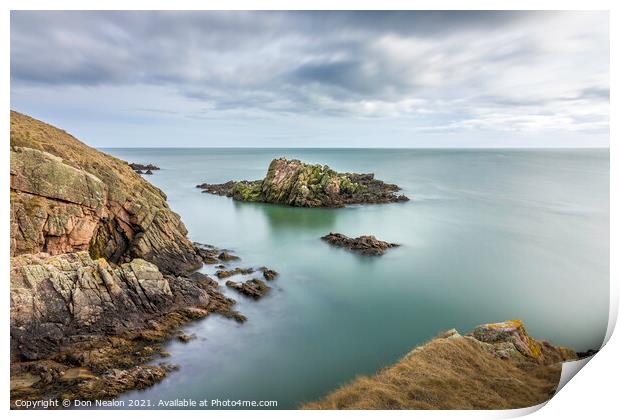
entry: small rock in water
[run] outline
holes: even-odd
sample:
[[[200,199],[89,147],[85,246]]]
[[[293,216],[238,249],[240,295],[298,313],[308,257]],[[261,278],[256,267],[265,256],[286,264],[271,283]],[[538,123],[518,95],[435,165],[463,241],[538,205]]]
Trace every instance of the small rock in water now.
[[[355,238],[351,238],[339,233],[331,233],[320,238],[333,245],[346,248],[364,255],[369,255],[378,256],[383,255],[387,249],[400,246],[399,244],[384,242],[386,241],[378,240],[375,236],[369,235],[365,235]]]
[[[218,259],[222,261],[228,261],[241,259],[239,257],[231,254],[226,251],[222,251],[218,256]]]
[[[271,289],[262,280],[256,279],[252,279],[245,282],[235,282],[230,280],[226,282],[226,286],[230,287],[247,296],[257,299],[262,297]]]
[[[148,174],[152,174],[153,169],[154,170],[160,170],[160,168],[155,165],[151,164],[146,164],[146,165],[138,163],[130,163],[129,165],[132,169],[138,173],[142,174],[144,173]]]
[[[219,262],[218,256],[221,254],[221,251],[213,246],[209,245],[202,244],[195,242],[193,243],[196,253],[198,254],[205,264],[215,264]]]
[[[159,366],[164,369],[168,372],[177,371],[180,369],[180,365],[179,364],[167,363],[160,363]]]
[[[185,334],[181,334],[177,337],[179,341],[186,343],[196,338],[196,335],[194,334],[189,335]]]
[[[272,270],[266,267],[261,267],[261,270],[264,278],[269,281],[273,280],[279,274],[274,270]]]

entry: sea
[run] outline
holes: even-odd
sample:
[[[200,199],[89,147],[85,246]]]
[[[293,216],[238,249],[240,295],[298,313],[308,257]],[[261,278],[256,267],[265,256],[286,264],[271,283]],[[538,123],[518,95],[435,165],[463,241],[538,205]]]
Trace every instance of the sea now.
[[[249,318],[243,325],[215,314],[185,327],[184,332],[197,338],[185,344],[172,339],[164,348],[171,355],[162,360],[180,367],[157,385],[120,396],[119,402],[149,401],[138,408],[162,408],[161,403],[178,400],[209,401],[207,409],[218,401],[277,401],[277,408],[290,409],[318,398],[362,375],[370,375],[407,354],[410,350],[452,327],[465,334],[479,324],[514,319],[522,320],[531,336],[581,351],[599,348],[604,338],[608,322],[610,274],[609,149],[304,149],[116,148],[102,151],[129,162],[153,163],[162,169],[143,177],[166,193],[170,207],[181,216],[193,241],[228,249],[242,258],[233,266],[252,267],[268,266],[280,273],[267,296],[259,300],[245,298],[222,284],[223,292],[238,301],[236,308]],[[272,158],[295,158],[310,163],[325,164],[340,172],[374,173],[377,179],[399,185],[411,201],[381,205],[358,205],[335,209],[311,209],[238,202],[229,198],[202,193],[196,184],[263,179]],[[361,256],[329,245],[319,238],[333,231],[352,236],[369,234],[402,245],[378,257]],[[216,269],[206,265],[201,271],[211,275]]]

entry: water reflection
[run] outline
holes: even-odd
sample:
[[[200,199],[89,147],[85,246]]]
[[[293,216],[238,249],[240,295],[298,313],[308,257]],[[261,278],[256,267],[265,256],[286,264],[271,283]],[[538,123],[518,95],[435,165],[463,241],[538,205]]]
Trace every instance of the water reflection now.
[[[341,209],[309,208],[297,208],[277,205],[258,203],[246,203],[235,201],[234,208],[239,217],[246,217],[253,213],[251,216],[255,216],[258,214],[263,217],[267,224],[273,231],[290,230],[294,230],[299,231],[300,227],[306,232],[316,232],[326,234],[331,228],[335,226],[339,213],[349,210],[345,208]]]

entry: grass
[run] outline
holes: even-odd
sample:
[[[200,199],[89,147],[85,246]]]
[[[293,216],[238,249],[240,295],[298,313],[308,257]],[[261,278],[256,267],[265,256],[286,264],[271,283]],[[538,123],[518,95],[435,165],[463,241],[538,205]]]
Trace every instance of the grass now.
[[[65,131],[15,111],[10,112],[10,146],[26,147],[50,153],[63,159],[63,163],[93,174],[103,181],[110,189],[110,198],[117,198],[123,202],[125,197],[116,197],[118,191],[134,191],[138,189],[163,198],[163,193],[150,184],[142,182],[142,178],[131,169],[126,162],[101,152],[83,143]]]
[[[545,365],[525,360],[504,360],[490,355],[475,339],[462,337],[447,339],[437,338],[415,349],[395,364],[383,369],[372,377],[362,376],[343,386],[319,401],[305,404],[303,409],[503,409],[527,407],[547,401],[554,393],[560,378],[561,364]]]

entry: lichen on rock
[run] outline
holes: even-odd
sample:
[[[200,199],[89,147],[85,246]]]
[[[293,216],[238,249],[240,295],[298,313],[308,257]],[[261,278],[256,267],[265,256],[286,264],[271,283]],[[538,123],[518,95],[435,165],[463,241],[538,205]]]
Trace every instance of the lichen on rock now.
[[[272,203],[298,207],[342,207],[349,204],[375,204],[408,201],[407,196],[395,194],[400,190],[398,186],[374,179],[374,174],[339,173],[325,165],[307,164],[297,160],[289,160],[285,158],[273,159],[270,164],[265,179],[256,181],[230,181],[223,184],[210,184],[206,183],[196,186],[208,193],[227,196],[239,201]]]
[[[190,241],[186,239],[187,231],[177,214],[169,208],[164,193],[135,173],[127,163],[89,147],[63,131],[27,116],[11,111],[11,256],[42,252],[54,255],[70,252],[88,250],[94,258],[102,257],[115,264],[138,258],[153,262],[165,273],[188,272],[200,266],[201,260]]]
[[[479,341],[492,344],[497,343],[510,343],[523,355],[535,359],[539,359],[542,355],[541,345],[529,336],[521,320],[510,320],[499,323],[495,323],[485,324],[478,326],[472,331],[471,335]]]

